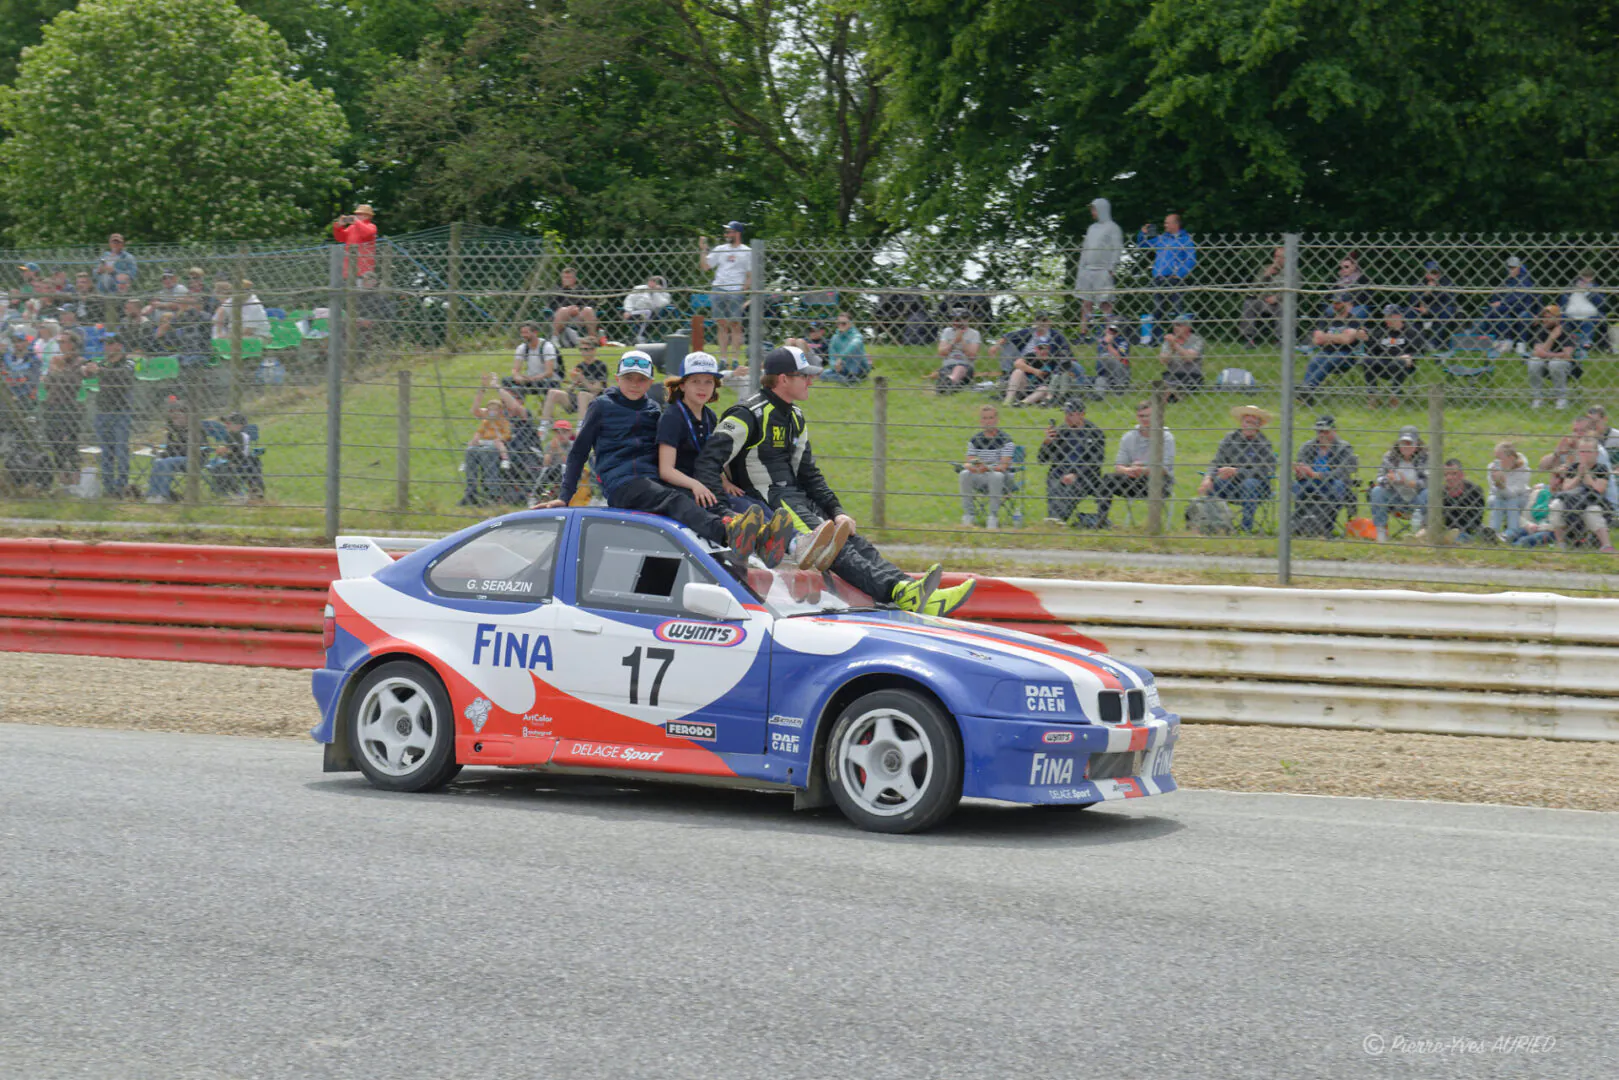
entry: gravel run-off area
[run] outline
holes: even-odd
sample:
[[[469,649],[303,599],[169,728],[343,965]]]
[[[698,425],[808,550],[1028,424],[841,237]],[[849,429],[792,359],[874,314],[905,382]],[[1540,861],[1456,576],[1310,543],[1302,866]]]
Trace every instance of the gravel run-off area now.
[[[1175,758],[1176,777],[1183,786],[1229,790],[1473,802],[1610,811],[1619,810],[1619,744],[1232,725],[1187,724]],[[303,738],[317,720],[307,671],[0,652],[0,722],[272,737]],[[319,756],[311,745],[311,769],[319,769]]]

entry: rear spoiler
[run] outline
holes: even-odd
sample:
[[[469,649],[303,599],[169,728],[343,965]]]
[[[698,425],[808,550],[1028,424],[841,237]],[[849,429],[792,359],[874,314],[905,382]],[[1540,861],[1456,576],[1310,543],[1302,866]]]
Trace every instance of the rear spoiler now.
[[[393,559],[371,536],[337,536],[335,544],[338,558],[339,578],[346,579],[368,577],[392,563]]]

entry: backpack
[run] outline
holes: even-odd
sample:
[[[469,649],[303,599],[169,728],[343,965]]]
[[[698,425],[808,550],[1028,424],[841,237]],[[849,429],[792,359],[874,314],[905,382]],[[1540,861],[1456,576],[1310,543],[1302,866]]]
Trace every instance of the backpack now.
[[[1229,506],[1223,500],[1210,496],[1200,496],[1195,498],[1188,504],[1185,514],[1186,525],[1188,529],[1204,535],[1231,535],[1234,530],[1233,520]]]
[[[1216,381],[1216,386],[1222,389],[1247,389],[1255,386],[1255,380],[1253,375],[1250,371],[1240,368],[1226,368],[1221,371]]]

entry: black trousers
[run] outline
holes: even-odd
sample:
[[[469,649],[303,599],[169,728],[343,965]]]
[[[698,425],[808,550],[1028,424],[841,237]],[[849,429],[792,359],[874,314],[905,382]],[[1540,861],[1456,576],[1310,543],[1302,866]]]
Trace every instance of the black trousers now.
[[[699,536],[716,544],[725,545],[728,539],[721,517],[699,506],[687,491],[649,478],[636,477],[618,486],[609,495],[609,504],[615,508],[656,513],[673,519],[690,528]]]
[[[1049,516],[1065,522],[1073,516],[1083,498],[1097,495],[1101,487],[1101,479],[1098,468],[1094,465],[1082,466],[1053,465],[1047,475],[1046,486]],[[1062,482],[1062,477],[1070,473],[1076,474],[1076,480],[1070,484]]]
[[[1362,366],[1365,383],[1369,390],[1376,390],[1385,380],[1391,390],[1397,390],[1407,381],[1413,369],[1407,368],[1403,360],[1396,357],[1365,356],[1362,360]]]
[[[1149,497],[1149,474],[1144,474],[1138,477],[1130,477],[1110,472],[1102,478],[1101,489],[1096,501],[1098,521],[1106,521],[1113,498],[1144,499]],[[1166,476],[1166,497],[1168,493],[1168,485]]]

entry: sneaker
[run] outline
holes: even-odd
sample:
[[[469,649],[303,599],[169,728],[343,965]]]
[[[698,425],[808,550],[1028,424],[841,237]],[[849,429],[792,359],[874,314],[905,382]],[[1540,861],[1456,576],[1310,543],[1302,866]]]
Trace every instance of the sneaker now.
[[[976,578],[969,579],[951,588],[935,590],[925,603],[922,609],[923,614],[939,616],[947,616],[964,604],[972,594],[976,586]]]
[[[921,580],[907,578],[894,587],[890,599],[893,604],[902,610],[913,612],[920,611],[938,586],[943,572],[939,564],[933,564]]]
[[[1567,398],[1557,398],[1553,407],[1557,410],[1565,410],[1570,406]]]
[[[149,504],[160,504],[169,501],[166,496],[158,494],[151,494],[146,497],[145,502]]]
[[[1530,405],[1530,409],[1540,409],[1544,407],[1544,400],[1538,397],[1533,399]]]
[[[1057,517],[1048,515],[1044,519],[1045,523],[1060,525],[1064,522]]]
[[[823,572],[830,570],[832,566],[855,531],[851,523],[845,520],[835,523],[832,541],[819,562],[813,569]]]
[[[994,515],[988,515],[986,522],[986,529],[991,530],[997,530],[999,526],[998,518]]]
[[[750,554],[756,553],[759,543],[760,534],[765,524],[763,510],[758,505],[750,505],[746,511],[726,515],[721,519],[726,529],[727,543],[733,552],[744,562]]]
[[[1614,554],[1615,550],[1614,546],[1610,544],[1604,545],[1598,550],[1602,553],[1609,554]]]
[[[975,519],[970,515],[963,514],[961,523],[964,528],[971,528],[975,526]]]
[[[787,559],[802,570],[819,570],[821,562],[834,537],[836,527],[831,521],[825,521],[812,532],[799,534],[793,538],[789,544]]]
[[[764,526],[759,538],[756,552],[767,568],[774,569],[786,558],[789,544],[797,532],[791,512],[784,508],[778,508],[770,519]]]

